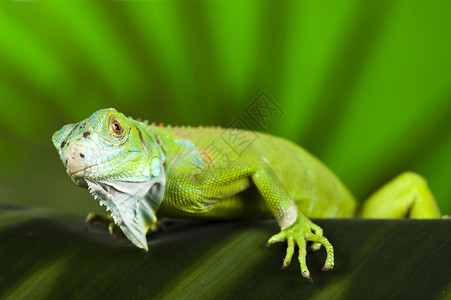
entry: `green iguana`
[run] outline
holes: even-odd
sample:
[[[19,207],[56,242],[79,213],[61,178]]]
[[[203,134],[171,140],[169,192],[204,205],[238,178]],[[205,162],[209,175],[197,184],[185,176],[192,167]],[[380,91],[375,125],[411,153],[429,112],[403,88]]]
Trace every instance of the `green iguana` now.
[[[333,248],[320,227],[311,222],[308,218],[333,218],[352,217],[356,208],[356,202],[351,194],[335,175],[318,160],[301,147],[285,139],[254,131],[236,130],[241,142],[249,142],[249,147],[241,153],[236,153],[224,136],[228,130],[215,127],[186,127],[156,126],[127,117],[111,108],[97,111],[87,119],[76,124],[67,125],[53,135],[52,140],[72,180],[78,185],[87,188],[111,214],[112,218],[131,242],[140,248],[148,250],[146,233],[160,217],[218,219],[222,220],[275,217],[282,231],[269,238],[267,245],[287,241],[287,247],[283,268],[290,264],[296,245],[299,249],[299,261],[302,276],[312,282],[306,263],[306,242],[312,242],[311,250],[318,250],[323,245],[328,255],[323,270],[331,270],[334,265]],[[357,213],[358,217],[379,218],[409,217],[414,218],[440,218],[439,209],[424,179],[417,174],[408,172],[401,175],[383,187],[369,198]],[[90,222],[97,217],[90,215]]]

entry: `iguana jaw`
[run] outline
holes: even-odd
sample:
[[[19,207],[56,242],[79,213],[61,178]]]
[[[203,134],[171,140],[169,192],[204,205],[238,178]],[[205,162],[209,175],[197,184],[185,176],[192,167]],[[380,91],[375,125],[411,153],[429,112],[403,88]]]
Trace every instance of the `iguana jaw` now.
[[[84,167],[84,168],[73,171],[73,167],[71,168],[70,166],[66,166],[66,171],[68,175],[69,175],[73,182],[79,186],[83,187],[87,187],[87,184],[85,180],[85,173],[90,171],[92,169],[91,168],[99,166],[100,165],[92,165],[94,166]]]

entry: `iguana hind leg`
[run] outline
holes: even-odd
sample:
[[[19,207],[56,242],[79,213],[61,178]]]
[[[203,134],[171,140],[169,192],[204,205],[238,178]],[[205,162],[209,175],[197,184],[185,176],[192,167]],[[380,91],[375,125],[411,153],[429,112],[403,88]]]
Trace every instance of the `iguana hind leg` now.
[[[411,172],[407,172],[400,175],[382,187],[369,197],[363,204],[358,216],[364,218],[440,218],[441,216],[438,206],[433,195],[429,189],[426,180],[418,174]]]

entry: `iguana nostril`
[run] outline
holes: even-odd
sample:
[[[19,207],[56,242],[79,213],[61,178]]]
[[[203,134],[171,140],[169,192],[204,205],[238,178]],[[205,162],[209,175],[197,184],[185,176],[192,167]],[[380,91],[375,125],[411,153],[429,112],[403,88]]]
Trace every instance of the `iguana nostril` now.
[[[80,157],[84,159],[85,157],[86,156],[82,153],[78,154],[80,155]]]

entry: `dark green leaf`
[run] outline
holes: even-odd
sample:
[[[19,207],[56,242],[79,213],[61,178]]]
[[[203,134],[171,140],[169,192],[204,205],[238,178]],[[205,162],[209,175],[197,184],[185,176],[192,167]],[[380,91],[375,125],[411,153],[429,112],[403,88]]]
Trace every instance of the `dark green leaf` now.
[[[160,298],[175,299],[268,298],[291,299],[304,297],[325,299],[350,298],[403,298],[428,299],[449,297],[451,290],[451,220],[360,220],[356,219],[316,220],[335,247],[335,269],[330,272],[320,272],[325,259],[325,252],[309,253],[307,257],[314,284],[310,284],[300,276],[299,266],[295,260],[287,270],[279,270],[286,247],[282,244],[264,248],[267,238],[278,230],[274,220],[239,221],[233,222],[181,222],[167,221],[167,232],[158,232],[150,235],[150,252],[146,253],[135,247],[121,234],[114,245],[106,229],[100,225],[94,225],[88,233],[83,232],[83,220],[69,216],[59,215],[47,210],[11,207],[3,206],[0,215],[0,254],[1,260],[0,295],[14,299],[27,297],[54,298]]]

